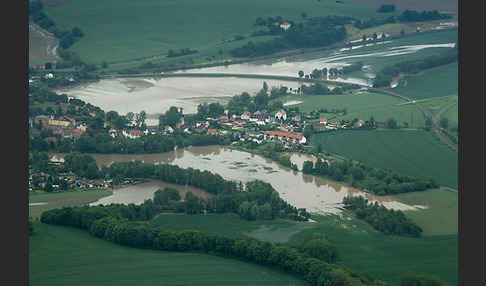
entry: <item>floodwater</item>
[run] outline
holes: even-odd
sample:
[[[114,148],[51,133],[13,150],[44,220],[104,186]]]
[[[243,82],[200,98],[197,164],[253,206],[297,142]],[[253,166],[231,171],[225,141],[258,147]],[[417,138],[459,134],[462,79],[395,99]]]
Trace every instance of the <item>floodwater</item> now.
[[[92,154],[99,165],[107,165],[116,162],[139,160],[146,163],[165,163],[174,164],[184,168],[190,167],[219,174],[226,179],[245,182],[257,179],[270,183],[279,193],[281,198],[298,208],[305,208],[311,212],[324,214],[329,213],[337,214],[341,212],[343,198],[348,195],[357,195],[364,196],[371,201],[378,201],[388,208],[404,210],[415,210],[419,208],[396,201],[393,197],[377,197],[340,184],[291,170],[276,163],[269,159],[250,153],[219,146],[205,146],[203,147],[190,147],[166,153],[156,154],[127,155],[123,154]],[[115,190],[113,196],[100,199],[97,203],[116,202],[141,202],[152,197],[157,187],[151,186],[137,185]],[[295,153],[291,155],[291,160],[301,168],[303,161],[314,159],[307,155]]]
[[[127,204],[131,203],[136,204],[141,204],[147,199],[152,199],[155,192],[159,189],[163,189],[167,187],[178,189],[182,199],[184,199],[186,193],[190,191],[191,192],[198,197],[207,198],[212,195],[198,188],[193,187],[189,186],[182,186],[154,180],[149,182],[132,185],[113,190],[113,194],[109,196],[101,198],[97,201],[90,204],[91,206],[98,205],[108,205],[114,203]]]
[[[290,88],[299,88],[299,82],[262,79],[234,78],[198,78],[170,77],[168,78],[129,78],[105,79],[85,86],[81,86],[62,91],[63,93],[90,103],[101,108],[106,111],[114,110],[123,115],[129,112],[138,113],[143,110],[147,113],[148,117],[163,113],[173,106],[182,107],[184,113],[197,113],[197,104],[216,102],[224,104],[233,96],[246,91],[252,95],[256,94],[262,87],[265,81],[271,87],[284,85]]]

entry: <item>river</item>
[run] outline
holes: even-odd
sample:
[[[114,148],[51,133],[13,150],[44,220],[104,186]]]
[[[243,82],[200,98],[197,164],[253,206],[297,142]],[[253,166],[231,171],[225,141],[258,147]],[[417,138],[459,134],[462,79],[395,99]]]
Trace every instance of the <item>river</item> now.
[[[137,160],[147,163],[159,164],[164,163],[174,164],[184,168],[191,167],[195,169],[206,170],[219,174],[226,179],[245,182],[257,179],[270,183],[279,193],[281,198],[298,208],[305,208],[311,212],[323,214],[340,214],[343,198],[348,195],[363,195],[371,201],[377,201],[387,208],[405,210],[417,210],[423,206],[411,206],[397,201],[391,196],[375,196],[341,184],[291,170],[276,163],[269,159],[250,153],[219,146],[205,146],[203,147],[189,147],[166,153],[156,154],[127,155],[123,154],[91,154],[96,160],[99,165],[109,165],[114,162],[119,162]],[[140,203],[147,199],[152,198],[154,192],[160,187],[156,183],[149,186],[141,184],[115,190],[113,196],[103,198],[95,204],[108,204],[113,202],[122,203]],[[303,161],[316,159],[304,154],[292,154],[291,159],[301,170]]]

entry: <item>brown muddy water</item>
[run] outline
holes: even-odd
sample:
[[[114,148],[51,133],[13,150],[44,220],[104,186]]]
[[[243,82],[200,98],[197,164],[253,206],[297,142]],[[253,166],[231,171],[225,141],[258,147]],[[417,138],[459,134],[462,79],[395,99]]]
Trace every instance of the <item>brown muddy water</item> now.
[[[306,208],[309,212],[324,214],[328,213],[337,214],[341,212],[343,198],[348,195],[357,195],[364,196],[371,201],[377,201],[388,208],[404,210],[417,210],[418,206],[411,206],[397,201],[391,197],[378,197],[341,184],[291,170],[276,163],[269,159],[250,153],[219,146],[205,146],[203,147],[189,147],[166,153],[154,154],[127,155],[123,154],[91,154],[96,160],[99,165],[109,165],[114,162],[132,161],[137,160],[147,163],[162,164],[166,163],[178,165],[183,168],[191,167],[195,169],[206,170],[219,174],[226,179],[245,182],[257,179],[270,183],[279,193],[281,198],[298,208]],[[117,202],[122,203],[141,203],[146,199],[152,198],[153,194],[158,187],[151,185],[134,185],[114,192],[113,196],[100,199],[97,203]],[[301,170],[303,161],[313,159],[303,154],[292,154],[291,159]]]
[[[147,199],[152,199],[155,192],[159,189],[163,189],[167,187],[173,188],[178,190],[183,200],[187,192],[191,192],[195,195],[202,198],[208,198],[212,195],[198,188],[193,187],[189,186],[183,186],[154,180],[147,182],[128,186],[113,190],[113,194],[109,196],[101,198],[97,201],[90,204],[91,206],[98,205],[108,205],[114,203],[127,204],[131,203],[136,204],[141,204]]]

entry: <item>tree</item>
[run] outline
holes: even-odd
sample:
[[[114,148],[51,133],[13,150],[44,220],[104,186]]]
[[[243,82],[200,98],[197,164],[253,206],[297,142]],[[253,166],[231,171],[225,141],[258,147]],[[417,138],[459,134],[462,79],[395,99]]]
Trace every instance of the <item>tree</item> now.
[[[397,121],[393,118],[389,118],[386,123],[387,127],[391,129],[397,129],[398,127]]]
[[[306,161],[303,163],[303,167],[302,170],[304,174],[311,174],[313,171],[314,165],[312,161]]]
[[[404,29],[401,29],[400,34],[402,37],[406,34],[405,33]]]
[[[427,117],[425,121],[425,129],[426,131],[430,131],[432,127],[432,121],[430,117]]]
[[[144,111],[142,111],[136,115],[136,123],[137,127],[142,128],[145,126],[146,112]]]
[[[263,89],[265,92],[266,94],[268,90],[268,88],[269,88],[267,83],[265,81],[263,84]]]
[[[367,37],[366,34],[363,34],[362,39],[362,41],[366,41]]]
[[[447,130],[449,125],[449,123],[448,118],[447,118],[444,117],[440,119],[439,124],[441,128],[442,126],[442,128]]]
[[[298,73],[298,74],[301,79],[304,75],[304,73],[301,69]]]
[[[161,127],[168,125],[172,127],[173,128],[175,128],[177,123],[179,122],[183,115],[182,114],[177,107],[171,106],[168,111],[166,111],[164,115],[160,115],[159,118],[159,123]]]
[[[430,275],[420,275],[408,274],[403,276],[402,275],[400,282],[400,286],[447,286],[447,284],[443,281],[438,278],[438,277]]]
[[[125,117],[127,120],[127,124],[132,124],[133,120],[134,120],[134,116],[135,116],[133,112],[128,112],[125,116]]]
[[[307,18],[307,13],[306,12],[302,12],[301,15],[302,18],[305,19]]]

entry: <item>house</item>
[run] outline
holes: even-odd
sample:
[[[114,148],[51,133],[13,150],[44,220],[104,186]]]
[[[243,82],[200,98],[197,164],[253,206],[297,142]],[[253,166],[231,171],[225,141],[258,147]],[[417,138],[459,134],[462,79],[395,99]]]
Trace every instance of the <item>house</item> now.
[[[57,165],[57,166],[61,165],[65,162],[64,158],[60,157],[59,158],[56,156],[54,156],[50,158],[49,162],[53,164],[53,165]]]
[[[215,129],[208,129],[207,132],[207,134],[214,135],[216,135],[217,134],[217,130]]]
[[[109,130],[109,135],[113,138],[117,137],[118,135],[118,133],[116,129],[112,128]]]
[[[80,124],[75,128],[80,130],[82,130],[80,131],[86,132],[87,128],[87,125],[84,123],[82,123]]]
[[[287,22],[283,22],[285,23],[280,24],[280,28],[281,28],[286,31],[287,30],[291,27],[291,24]]]
[[[134,139],[135,139],[140,137],[142,132],[139,130],[133,129],[128,131],[124,130],[122,132],[123,136],[127,138]]]
[[[218,119],[221,121],[228,121],[229,120],[228,116],[224,115],[222,117],[221,115]]]
[[[60,120],[56,120],[52,117],[51,117],[48,122],[48,126],[50,127],[59,128],[66,128],[71,125],[71,122],[69,121]]]
[[[355,122],[353,126],[353,127],[358,128],[362,127],[365,123],[365,121],[363,120],[359,120]]]
[[[266,116],[264,112],[262,111],[255,111],[257,112],[253,113],[252,118],[254,119],[258,119],[256,120],[251,120],[254,121],[264,121]]]
[[[45,115],[39,115],[34,118],[34,124],[42,125],[42,127],[47,127],[48,123],[50,119],[50,117]]]
[[[287,132],[273,131],[266,131],[265,130],[264,135],[265,140],[271,139],[292,143],[306,144],[306,139],[304,136],[292,133]]]
[[[174,129],[170,126],[168,125],[164,127],[163,131],[166,133],[173,133],[174,131]]]
[[[50,142],[54,142],[55,143],[57,142],[57,138],[55,137],[48,137],[43,140],[48,143]]]
[[[74,139],[79,139],[85,132],[85,131],[75,128],[77,129],[66,129],[62,130],[61,136],[62,134],[63,138]]]
[[[243,120],[249,120],[250,118],[250,113],[247,111],[246,111],[239,117]]]
[[[284,122],[287,118],[287,115],[285,110],[281,109],[283,110],[278,111],[275,115],[275,119],[280,120],[284,120]]]
[[[50,79],[54,78],[54,75],[52,73],[48,73],[44,75],[45,80],[46,79]]]
[[[326,125],[327,123],[327,119],[322,117],[320,119],[320,123]]]

